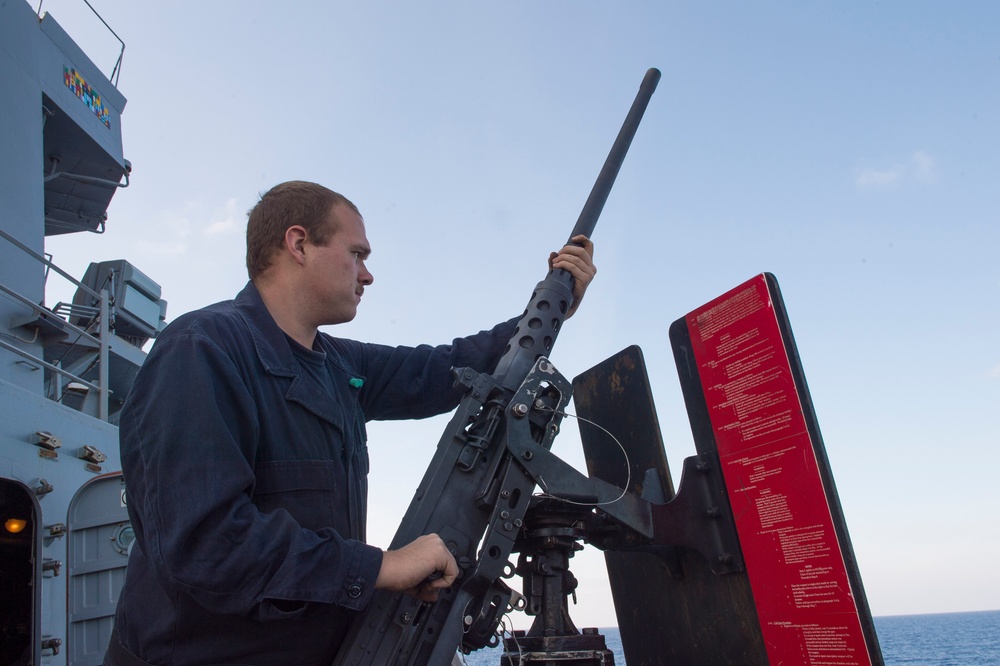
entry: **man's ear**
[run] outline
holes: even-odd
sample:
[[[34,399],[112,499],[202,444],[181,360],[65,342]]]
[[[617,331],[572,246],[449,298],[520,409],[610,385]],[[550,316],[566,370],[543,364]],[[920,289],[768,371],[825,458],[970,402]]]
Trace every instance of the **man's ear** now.
[[[284,249],[299,265],[303,264],[305,260],[305,248],[308,238],[308,233],[305,228],[299,225],[294,225],[286,229],[284,240]]]

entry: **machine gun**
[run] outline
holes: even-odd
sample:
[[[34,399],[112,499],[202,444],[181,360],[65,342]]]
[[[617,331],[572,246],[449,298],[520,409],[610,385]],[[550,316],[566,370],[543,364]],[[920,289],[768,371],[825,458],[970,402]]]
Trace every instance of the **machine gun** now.
[[[558,481],[547,473],[562,461],[548,453],[571,395],[570,386],[547,359],[573,301],[572,278],[565,270],[552,270],[537,287],[494,373],[480,374],[468,369],[456,369],[456,380],[466,393],[439,442],[438,447],[389,548],[399,548],[428,533],[438,533],[457,560],[461,572],[455,585],[430,604],[402,594],[380,591],[355,621],[334,664],[448,664],[460,644],[474,650],[489,643],[513,593],[500,578],[510,574],[508,561],[523,525],[535,486]],[[570,236],[591,235],[661,73],[657,69],[648,70],[609,155]],[[595,479],[582,496],[597,495],[598,501],[623,495],[620,489]],[[646,540],[653,532],[650,512],[630,507]]]
[[[503,664],[607,665],[615,661],[597,630],[578,631],[569,616],[566,600],[577,584],[567,565],[580,540],[604,550],[625,654],[633,663],[712,664],[826,663],[830,650],[853,655],[850,663],[882,665],[881,651],[777,281],[769,274],[760,274],[672,323],[669,335],[698,454],[685,459],[678,491],[674,492],[640,350],[632,346],[568,382],[547,359],[572,303],[572,277],[556,269],[538,284],[494,373],[454,370],[464,394],[390,546],[397,550],[424,534],[438,533],[460,567],[456,583],[431,603],[381,589],[355,619],[333,665],[437,666],[451,663],[457,649],[467,652],[499,644],[497,628],[508,609],[522,610],[536,618],[530,630],[506,638]],[[650,69],[570,237],[591,234],[660,75]],[[590,477],[579,473],[549,450],[574,393]],[[503,582],[517,574],[524,580],[523,597]]]

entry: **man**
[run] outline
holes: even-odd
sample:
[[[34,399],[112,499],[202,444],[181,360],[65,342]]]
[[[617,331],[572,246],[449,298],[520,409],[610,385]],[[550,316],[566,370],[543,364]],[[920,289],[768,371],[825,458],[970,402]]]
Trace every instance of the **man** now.
[[[458,566],[438,536],[426,535],[394,552],[365,544],[368,457],[364,422],[373,419],[422,418],[454,409],[461,396],[452,386],[452,366],[492,371],[514,330],[515,320],[443,346],[389,347],[335,338],[318,331],[319,326],[350,322],[372,277],[365,263],[371,251],[361,215],[351,201],[319,185],[296,181],[279,185],[263,195],[249,215],[247,237],[248,284],[236,298],[180,317],[159,336],[136,379],[120,418],[121,452],[132,524],[136,535],[105,664],[330,664],[344,636],[353,612],[366,606],[375,588],[404,591],[429,601],[457,578]],[[582,236],[549,258],[550,266],[567,270],[575,278],[575,308],[595,274],[592,243]]]

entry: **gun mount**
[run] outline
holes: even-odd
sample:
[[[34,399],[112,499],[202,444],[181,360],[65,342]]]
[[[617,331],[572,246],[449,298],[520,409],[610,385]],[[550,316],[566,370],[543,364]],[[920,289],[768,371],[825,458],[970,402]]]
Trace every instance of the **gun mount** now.
[[[515,573],[522,578],[524,595],[523,611],[536,617],[529,631],[516,631],[504,641],[504,654],[501,659],[502,664],[556,663],[577,666],[613,664],[614,658],[602,635],[592,628],[579,631],[570,617],[568,599],[575,596],[577,581],[569,568],[570,557],[583,548],[580,542],[589,538],[587,526],[595,516],[589,507],[542,498],[531,501],[523,532],[514,548],[519,555]]]

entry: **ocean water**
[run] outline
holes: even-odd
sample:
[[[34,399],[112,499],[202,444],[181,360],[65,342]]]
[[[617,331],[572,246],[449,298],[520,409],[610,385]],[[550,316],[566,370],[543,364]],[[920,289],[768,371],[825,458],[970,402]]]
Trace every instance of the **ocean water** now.
[[[881,617],[874,618],[876,629],[886,665],[939,666],[1000,666],[1000,611],[984,611],[959,613]]]
[[[875,625],[886,666],[1000,666],[1000,610],[991,611],[900,616],[875,617]],[[465,658],[469,666],[495,666],[499,665],[502,648],[479,650]],[[615,655],[615,665],[626,665],[616,627],[600,630],[605,635],[608,646]]]

